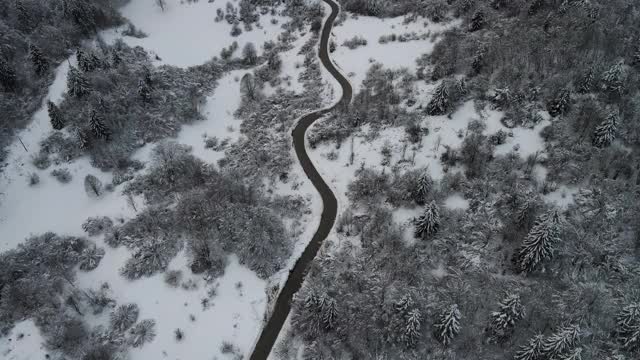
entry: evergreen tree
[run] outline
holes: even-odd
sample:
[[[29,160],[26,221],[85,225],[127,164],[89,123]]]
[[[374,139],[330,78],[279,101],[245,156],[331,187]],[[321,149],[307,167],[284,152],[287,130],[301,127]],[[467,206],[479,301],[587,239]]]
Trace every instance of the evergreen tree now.
[[[577,347],[566,354],[560,357],[560,360],[582,360],[582,357],[581,357],[583,349],[581,347]]]
[[[421,335],[421,331],[422,315],[419,309],[414,309],[409,311],[406,317],[406,326],[404,332],[402,336],[405,343],[408,347],[414,347],[417,343]]]
[[[139,309],[138,304],[132,303],[121,305],[113,311],[110,315],[110,325],[113,330],[121,333],[125,331],[131,327],[137,321],[139,314]]]
[[[542,352],[546,357],[552,359],[566,354],[574,348],[580,336],[580,328],[576,325],[570,325],[559,329],[558,331],[546,338],[543,343]]]
[[[427,197],[433,186],[433,182],[427,171],[426,171],[419,177],[413,197],[415,202],[419,205],[424,205]]]
[[[592,67],[587,72],[580,80],[578,84],[578,92],[583,94],[588,93],[589,93],[595,90],[596,84],[595,73]]]
[[[413,306],[413,301],[410,295],[406,295],[401,298],[401,299],[394,303],[394,309],[399,313],[407,313],[409,308]]]
[[[11,91],[15,89],[16,83],[16,76],[15,69],[4,59],[0,56],[0,83],[6,90]]]
[[[76,55],[78,66],[83,72],[90,72],[96,69],[100,66],[100,59],[96,56],[94,52],[92,51],[85,52],[78,48]]]
[[[434,334],[436,339],[446,346],[451,343],[452,339],[459,333],[460,329],[460,325],[459,323],[461,315],[457,305],[455,304],[447,309],[440,317],[439,322],[435,323]]]
[[[445,82],[443,81],[436,89],[434,94],[427,106],[427,114],[432,116],[439,115],[444,115],[449,109],[451,105],[449,99],[449,92]]]
[[[420,238],[425,239],[437,233],[440,223],[440,219],[438,207],[434,200],[425,208],[423,215],[418,218],[415,222],[415,228],[414,235],[416,238]]]
[[[91,130],[93,134],[96,138],[107,139],[108,141],[110,134],[110,130],[105,126],[103,118],[98,114],[96,110],[91,110],[89,123]]]
[[[146,343],[152,342],[156,335],[155,326],[155,321],[151,319],[144,319],[137,324],[132,328],[130,332],[131,336],[129,340],[130,344],[134,347],[139,347]]]
[[[89,138],[85,131],[81,129],[77,128],[75,132],[75,135],[78,146],[81,150],[86,150],[89,146],[90,145]]]
[[[49,67],[49,63],[42,53],[42,51],[35,45],[31,44],[29,47],[29,56],[32,62],[35,71],[37,75],[41,76],[47,73]]]
[[[536,360],[540,359],[542,354],[544,343],[544,335],[538,334],[529,340],[527,344],[521,347],[519,351],[516,352],[514,359],[517,360]]]
[[[151,92],[149,87],[143,80],[139,80],[138,85],[138,87],[137,91],[140,98],[144,103],[150,103],[151,101]]]
[[[250,42],[248,42],[243,49],[243,59],[246,65],[255,65],[258,59],[258,57],[256,49],[254,44]]]
[[[530,15],[532,15],[536,13],[542,8],[544,4],[544,0],[532,0],[532,2],[529,8],[528,13]]]
[[[609,146],[615,139],[617,128],[618,119],[618,115],[612,112],[594,131],[593,138],[592,142],[595,147],[602,148]]]
[[[491,324],[492,338],[497,339],[501,339],[509,336],[517,321],[521,320],[524,316],[524,309],[521,303],[519,295],[510,293],[505,298],[500,301],[498,311],[492,312],[491,317]]]
[[[613,95],[620,95],[623,93],[624,89],[625,71],[623,62],[618,62],[605,71],[602,77],[603,87],[604,90]]]
[[[469,31],[472,32],[479,30],[485,25],[486,21],[484,13],[482,11],[478,11],[473,14],[469,26]]]
[[[113,67],[118,67],[123,61],[119,51],[118,51],[114,49],[111,54],[111,63]]]
[[[240,88],[241,92],[247,99],[254,100],[256,99],[258,90],[254,77],[251,73],[246,73],[241,79]]]
[[[335,328],[338,315],[337,307],[335,299],[332,298],[325,295],[322,298],[320,302],[320,308],[322,319],[323,325],[325,330],[331,330]]]
[[[85,190],[89,195],[93,197],[97,197],[101,196],[102,192],[102,184],[100,180],[94,176],[92,175],[87,175],[85,178],[84,182]]]
[[[569,110],[570,106],[570,91],[567,89],[561,89],[558,93],[547,105],[547,109],[550,115],[554,117],[565,114]]]
[[[30,32],[33,26],[31,19],[31,15],[21,0],[16,0],[15,3],[17,17],[19,25],[24,31]]]
[[[48,113],[53,129],[58,130],[62,129],[65,125],[65,123],[60,110],[56,104],[50,101],[47,101],[47,105]]]
[[[555,244],[559,241],[559,218],[556,212],[540,216],[530,231],[516,255],[516,264],[519,271],[526,272],[531,272],[543,261],[551,258],[553,254]]]
[[[621,343],[623,347],[632,351],[640,350],[640,302],[634,302],[624,307],[616,316],[616,334],[617,340]]]
[[[88,81],[84,75],[75,67],[71,66],[69,70],[67,81],[67,86],[69,94],[76,97],[81,97],[89,92],[89,85]]]

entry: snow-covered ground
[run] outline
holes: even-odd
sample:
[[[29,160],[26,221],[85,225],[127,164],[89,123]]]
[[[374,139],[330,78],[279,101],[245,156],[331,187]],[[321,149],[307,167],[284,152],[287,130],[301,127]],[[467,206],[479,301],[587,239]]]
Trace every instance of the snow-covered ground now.
[[[0,358],[7,360],[40,360],[46,358],[47,352],[43,345],[43,339],[38,328],[37,328],[32,320],[26,320],[16,324],[7,336],[0,338]]]
[[[414,21],[404,25],[404,17],[382,19],[374,17],[358,16],[348,13],[346,20],[333,29],[334,40],[337,46],[335,51],[331,55],[334,60],[348,76],[355,92],[364,79],[367,71],[374,61],[383,64],[385,68],[394,69],[403,68],[416,69],[416,61],[422,54],[431,52],[437,40],[432,36],[458,24],[455,22],[441,24],[433,23],[424,18],[419,17]],[[413,40],[405,42],[395,41],[384,44],[379,43],[380,37],[395,34],[399,36],[406,33],[415,33],[425,39]],[[352,39],[355,35],[367,39],[367,45],[352,50],[342,45],[344,41]]]
[[[154,0],[130,0],[128,4],[121,9],[121,14],[137,27],[148,35],[144,38],[124,37],[125,42],[132,46],[138,45],[156,54],[162,59],[162,63],[183,67],[202,64],[214,56],[219,56],[222,49],[231,45],[235,40],[238,44],[240,52],[246,43],[253,42],[259,51],[265,41],[277,39],[282,23],[286,21],[284,17],[267,14],[260,17],[260,22],[262,29],[253,26],[253,31],[247,32],[243,30],[239,36],[235,37],[230,36],[232,26],[225,21],[215,22],[217,8],[226,12],[224,0],[212,1],[202,0],[198,1],[170,0],[165,0],[166,6],[164,11],[156,5]],[[120,37],[124,27],[103,32],[103,37],[108,41]],[[238,7],[239,2],[232,2],[233,6]],[[275,25],[271,20],[278,20]]]

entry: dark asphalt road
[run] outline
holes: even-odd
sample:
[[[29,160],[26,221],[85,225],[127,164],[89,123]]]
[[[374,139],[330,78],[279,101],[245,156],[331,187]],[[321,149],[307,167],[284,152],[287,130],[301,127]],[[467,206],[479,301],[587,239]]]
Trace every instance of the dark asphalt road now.
[[[271,316],[260,336],[251,355],[250,360],[266,360],[272,349],[291,308],[291,303],[293,296],[300,288],[310,265],[334,224],[337,212],[337,202],[336,197],[315,168],[306,151],[305,144],[305,134],[308,128],[316,121],[336,107],[350,103],[352,96],[352,88],[347,79],[342,76],[330,60],[328,49],[329,40],[333,24],[340,10],[339,6],[331,0],[322,0],[330,5],[332,10],[323,27],[320,42],[319,56],[323,65],[340,84],[343,94],[339,102],[332,107],[311,113],[301,118],[292,132],[293,144],[299,161],[309,179],[320,194],[323,202],[323,209],[318,229],[291,271],[288,278],[277,299]]]

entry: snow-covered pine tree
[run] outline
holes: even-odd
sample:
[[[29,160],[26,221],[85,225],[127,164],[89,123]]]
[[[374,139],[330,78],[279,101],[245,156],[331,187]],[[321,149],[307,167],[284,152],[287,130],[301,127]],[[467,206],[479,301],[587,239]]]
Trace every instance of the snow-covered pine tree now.
[[[97,138],[109,139],[111,132],[106,126],[102,117],[98,113],[95,109],[92,109],[90,113],[90,119],[89,124],[93,135]]]
[[[530,15],[532,15],[536,13],[542,8],[544,4],[544,0],[533,0],[529,8],[528,13]]]
[[[77,54],[77,59],[78,67],[84,72],[90,72],[94,70],[99,67],[100,63],[100,59],[91,51],[87,52],[81,51],[83,50],[78,49]]]
[[[414,347],[418,341],[421,335],[421,331],[422,315],[419,309],[413,309],[407,314],[406,319],[406,326],[402,335],[402,337],[407,347]]]
[[[498,340],[509,336],[517,321],[521,320],[524,316],[524,308],[521,302],[519,294],[509,293],[499,303],[499,310],[491,313],[491,329],[492,333],[491,337],[496,340]]]
[[[469,26],[469,31],[472,32],[480,30],[485,24],[486,22],[485,16],[483,12],[482,11],[478,11],[473,14]]]
[[[110,325],[112,330],[118,332],[123,332],[130,328],[137,321],[139,314],[139,308],[137,304],[133,303],[129,303],[121,305],[113,311],[110,315]]]
[[[590,68],[587,72],[580,80],[578,84],[578,92],[584,94],[594,91],[596,83],[595,74],[594,68]]]
[[[577,348],[571,350],[566,354],[559,357],[560,360],[582,360],[582,357],[581,357],[583,349],[581,347],[577,347]]]
[[[520,347],[520,348],[516,353],[514,359],[517,360],[536,360],[540,359],[543,350],[544,340],[544,335],[538,334],[529,340],[526,345]]]
[[[427,171],[424,171],[422,175],[419,178],[415,188],[413,197],[416,204],[421,205],[421,206],[425,204],[427,196],[431,190],[433,186],[433,182]]]
[[[617,128],[617,126],[619,119],[617,114],[612,112],[607,117],[594,131],[592,142],[595,147],[602,148],[609,146],[615,140]]]
[[[31,18],[32,18],[29,12],[26,8],[24,4],[21,0],[16,0],[15,3],[16,12],[19,25],[23,30],[29,31],[33,28]]]
[[[428,205],[427,205],[422,216],[415,220],[415,228],[414,235],[416,238],[420,238],[425,239],[437,233],[440,223],[440,219],[438,207],[434,200]]]
[[[16,75],[15,70],[4,58],[0,57],[0,83],[6,90],[10,91],[14,89],[16,84]]]
[[[338,312],[336,303],[335,299],[332,298],[325,295],[321,303],[321,314],[323,325],[325,330],[331,330],[335,328],[336,322],[338,316]]]
[[[242,53],[245,64],[250,65],[255,65],[258,59],[257,51],[256,50],[255,46],[252,42],[248,42],[244,47]]]
[[[88,134],[82,129],[78,128],[75,132],[75,136],[78,146],[81,150],[85,150],[89,147],[90,143]]]
[[[545,339],[542,348],[542,354],[546,357],[550,359],[556,358],[560,356],[565,355],[575,347],[580,335],[580,329],[578,325],[570,325],[559,328],[556,332]]]
[[[94,197],[99,197],[102,193],[102,184],[100,180],[94,176],[92,175],[88,175],[85,177],[84,184],[85,190],[89,196]]]
[[[65,123],[60,110],[56,104],[50,101],[47,101],[47,107],[48,113],[53,129],[58,130],[62,129],[65,125]]]
[[[130,344],[134,347],[139,347],[146,343],[150,342],[154,339],[156,335],[155,326],[155,321],[151,319],[146,319],[141,321],[132,328],[130,332],[130,336],[129,340]]]
[[[79,258],[80,262],[80,267],[79,265],[80,270],[86,271],[90,271],[95,269],[99,264],[101,260],[105,254],[105,250],[94,245],[90,246],[83,250]]]
[[[394,308],[398,313],[402,313],[403,314],[407,312],[410,307],[412,307],[413,303],[412,297],[409,295],[404,295],[402,298],[394,303]]]
[[[427,114],[432,116],[439,115],[445,115],[451,105],[449,99],[449,91],[447,85],[444,80],[436,89],[432,98],[427,106]]]
[[[564,114],[569,110],[570,106],[570,97],[571,93],[570,90],[565,88],[560,90],[556,95],[547,105],[547,110],[551,116],[555,117]]]
[[[557,212],[552,212],[540,216],[532,228],[521,246],[517,252],[515,260],[518,270],[527,273],[532,271],[543,261],[552,257],[554,249],[554,245],[559,241],[559,218]]]
[[[89,85],[88,81],[84,75],[76,68],[71,65],[68,74],[67,82],[67,86],[69,94],[76,97],[81,97],[89,92]]]
[[[138,83],[138,87],[137,89],[138,95],[142,101],[143,103],[147,103],[151,102],[151,92],[149,87],[146,83],[146,82],[141,79]]]
[[[35,71],[37,75],[41,76],[47,73],[47,71],[49,68],[49,62],[44,56],[40,48],[35,45],[31,44],[29,47],[29,57],[31,60]]]
[[[603,85],[603,89],[609,93],[615,95],[620,95],[624,90],[625,71],[624,67],[624,63],[621,61],[612,66],[603,73],[602,79]]]
[[[640,349],[640,302],[634,302],[626,306],[616,315],[616,339],[622,344],[624,348],[634,351]]]
[[[456,303],[445,310],[441,315],[439,321],[435,324],[434,329],[434,334],[437,340],[446,346],[451,343],[452,339],[459,333],[460,329],[460,322],[461,315]]]

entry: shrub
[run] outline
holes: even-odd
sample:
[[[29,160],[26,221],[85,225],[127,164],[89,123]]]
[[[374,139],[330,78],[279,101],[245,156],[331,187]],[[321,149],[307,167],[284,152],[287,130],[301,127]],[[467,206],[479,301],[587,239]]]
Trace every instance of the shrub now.
[[[72,176],[68,169],[64,168],[59,168],[61,169],[56,169],[51,172],[51,175],[57,179],[60,182],[64,184],[68,183],[72,180]]]

